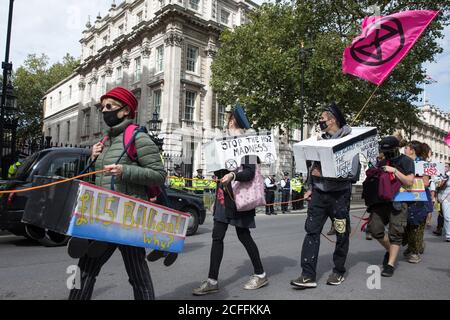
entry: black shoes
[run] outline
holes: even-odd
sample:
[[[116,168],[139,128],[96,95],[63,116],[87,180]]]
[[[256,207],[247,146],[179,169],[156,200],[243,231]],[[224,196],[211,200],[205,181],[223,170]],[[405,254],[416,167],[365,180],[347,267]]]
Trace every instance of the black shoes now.
[[[179,254],[175,253],[157,250],[154,250],[147,255],[147,260],[151,262],[157,261],[158,260],[163,257],[165,257],[164,261],[164,265],[168,267],[169,266],[173,264],[176,260]]]
[[[385,265],[381,274],[382,276],[387,277],[392,277],[394,273],[395,268],[392,266],[388,264],[386,265]]]
[[[339,275],[339,274],[333,272],[329,277],[327,281],[327,284],[330,285],[340,285],[345,279],[343,275]]]
[[[296,289],[306,289],[315,288],[317,287],[317,283],[313,280],[302,275],[302,276],[296,279],[291,281],[290,284]]]
[[[329,236],[334,235],[336,234],[336,231],[334,227],[332,226],[330,230],[327,234],[327,235],[331,235]]]

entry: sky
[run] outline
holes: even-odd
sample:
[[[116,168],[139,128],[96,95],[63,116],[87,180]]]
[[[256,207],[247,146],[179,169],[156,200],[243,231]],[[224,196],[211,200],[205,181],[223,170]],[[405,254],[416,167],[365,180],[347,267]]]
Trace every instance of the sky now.
[[[15,68],[21,65],[28,54],[33,53],[39,54],[44,53],[50,58],[50,63],[59,62],[66,53],[79,57],[81,50],[79,41],[89,15],[92,24],[99,12],[102,17],[106,15],[113,0],[15,0],[11,41],[10,60]],[[426,86],[426,99],[432,104],[449,113],[450,110],[450,26],[445,28],[445,38],[440,40],[444,52],[436,57],[436,62],[424,64],[429,76],[437,82]],[[0,61],[4,61],[8,13],[8,0],[0,0]],[[117,5],[122,0],[116,0]],[[256,0],[260,4],[263,0]]]

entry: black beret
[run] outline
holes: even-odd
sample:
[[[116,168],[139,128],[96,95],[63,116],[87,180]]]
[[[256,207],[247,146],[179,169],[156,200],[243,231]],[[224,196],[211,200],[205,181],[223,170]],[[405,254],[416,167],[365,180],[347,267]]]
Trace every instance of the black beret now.
[[[381,139],[379,146],[380,151],[396,149],[397,148],[399,148],[399,140],[394,136],[387,136]]]
[[[341,111],[334,102],[324,110],[330,112],[336,119],[339,123],[341,128],[342,127],[345,126],[347,123],[344,116]]]

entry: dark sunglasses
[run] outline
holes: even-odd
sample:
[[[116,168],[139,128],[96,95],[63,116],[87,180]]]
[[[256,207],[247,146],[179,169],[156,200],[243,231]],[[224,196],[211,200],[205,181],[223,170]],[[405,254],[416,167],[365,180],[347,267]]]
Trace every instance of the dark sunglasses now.
[[[98,110],[102,112],[105,107],[107,111],[111,111],[114,107],[119,107],[118,111],[119,110],[120,110],[124,108],[126,106],[121,106],[117,104],[111,104],[109,103],[103,106],[103,105],[98,106]]]

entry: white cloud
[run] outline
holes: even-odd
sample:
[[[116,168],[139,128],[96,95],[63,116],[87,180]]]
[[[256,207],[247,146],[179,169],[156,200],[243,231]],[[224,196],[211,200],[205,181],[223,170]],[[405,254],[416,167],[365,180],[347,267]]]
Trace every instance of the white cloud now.
[[[99,12],[103,16],[107,14],[112,2],[111,0],[32,0],[14,2],[10,56],[15,68],[22,64],[27,54],[32,53],[44,53],[49,56],[52,63],[58,61],[68,52],[77,58],[81,51],[79,41],[88,17],[90,14],[92,23]],[[8,5],[4,5],[8,0],[2,0],[2,4],[0,7],[0,53],[1,59],[3,62],[5,46],[7,25],[8,9]]]

